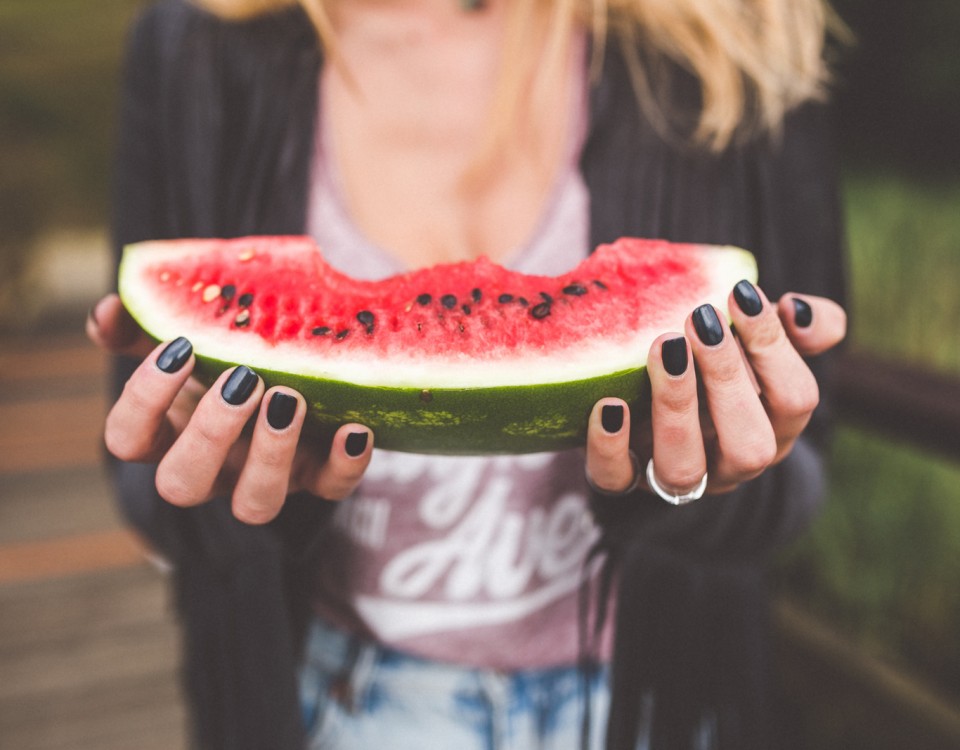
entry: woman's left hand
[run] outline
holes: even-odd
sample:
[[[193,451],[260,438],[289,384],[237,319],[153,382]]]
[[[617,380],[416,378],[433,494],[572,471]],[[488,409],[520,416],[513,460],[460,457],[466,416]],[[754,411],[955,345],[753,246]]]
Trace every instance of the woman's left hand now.
[[[642,471],[652,457],[655,483],[668,495],[682,496],[696,492],[706,474],[706,493],[727,493],[785,458],[806,426],[819,400],[819,386],[802,357],[822,353],[839,343],[846,333],[846,314],[840,306],[826,298],[789,293],[773,305],[758,288],[741,281],[727,300],[736,333],[735,337],[722,314],[708,304],[697,309],[687,318],[684,334],[664,334],[653,343],[647,361],[652,393],[651,419],[631,429],[629,409],[623,401],[611,398],[598,401],[591,416],[587,444],[587,476],[596,489],[614,495],[638,484],[649,489]]]

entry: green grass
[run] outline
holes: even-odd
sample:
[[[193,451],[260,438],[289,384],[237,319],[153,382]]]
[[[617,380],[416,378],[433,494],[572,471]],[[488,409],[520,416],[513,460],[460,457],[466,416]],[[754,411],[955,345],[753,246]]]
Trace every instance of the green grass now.
[[[923,181],[886,173],[856,173],[846,181],[851,299],[850,310],[850,340],[854,346],[960,374],[960,205],[960,179],[948,183]]]

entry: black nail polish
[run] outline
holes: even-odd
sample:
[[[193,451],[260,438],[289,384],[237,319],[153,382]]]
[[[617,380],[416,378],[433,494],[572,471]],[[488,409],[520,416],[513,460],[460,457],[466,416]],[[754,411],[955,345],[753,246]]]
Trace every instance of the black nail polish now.
[[[268,423],[274,430],[282,430],[287,428],[292,422],[297,410],[298,402],[294,396],[281,392],[275,392],[272,396],[268,405],[266,417]]]
[[[762,301],[754,286],[748,280],[742,280],[736,284],[733,290],[734,298],[740,309],[747,315],[751,317],[758,315],[762,310],[763,306]]]
[[[366,448],[368,441],[368,432],[352,432],[347,435],[345,443],[345,450],[348,455],[352,457],[357,457],[363,454]]]
[[[806,302],[798,298],[793,299],[795,314],[795,323],[798,327],[805,328],[810,326],[812,322],[812,307]]]
[[[712,305],[706,304],[697,308],[694,312],[692,318],[696,332],[701,341],[708,346],[714,346],[719,344],[723,341],[724,335],[723,328],[715,311]]]
[[[601,423],[604,430],[610,434],[616,434],[621,430],[624,420],[624,410],[622,404],[607,404],[602,407],[601,414]]]
[[[230,405],[239,405],[245,402],[251,395],[255,389],[258,382],[258,375],[245,366],[241,365],[236,368],[224,384],[221,390],[222,398]]]
[[[676,376],[682,375],[686,370],[688,363],[688,354],[686,340],[683,336],[663,341],[661,349],[661,356],[664,368],[669,375]]]
[[[157,358],[156,363],[157,367],[162,371],[169,374],[179,371],[186,363],[190,358],[193,351],[192,345],[190,341],[183,337],[179,337],[167,345]]]

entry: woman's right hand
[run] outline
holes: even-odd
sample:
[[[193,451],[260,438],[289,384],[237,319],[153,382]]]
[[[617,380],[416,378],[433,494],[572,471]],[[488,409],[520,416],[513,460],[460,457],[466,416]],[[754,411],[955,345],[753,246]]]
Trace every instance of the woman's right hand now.
[[[191,344],[182,338],[155,347],[123,307],[117,295],[109,295],[98,302],[87,321],[87,335],[108,353],[144,357],[107,416],[104,438],[108,451],[123,461],[158,462],[156,481],[158,493],[168,502],[183,507],[198,505],[218,495],[231,494],[233,514],[246,523],[263,524],[277,516],[288,493],[303,490],[332,501],[346,498],[358,484],[371,458],[373,436],[368,427],[347,423],[337,431],[327,453],[314,443],[299,440],[307,406],[302,396],[292,389],[278,386],[265,390],[262,379],[244,365],[224,372],[208,390],[191,376],[195,362]],[[244,429],[253,420],[252,430]]]
[[[631,429],[629,409],[623,400],[609,398],[598,401],[591,416],[587,445],[587,474],[596,489],[609,495],[639,485],[677,504],[707,494],[725,494],[783,460],[790,453],[808,423],[819,400],[819,386],[803,358],[823,353],[838,344],[846,333],[846,315],[841,307],[827,298],[789,293],[774,303],[748,281],[742,281],[727,301],[737,335],[720,312],[709,305],[703,305],[686,318],[684,333],[663,334],[653,343],[647,361],[652,393],[650,418]]]

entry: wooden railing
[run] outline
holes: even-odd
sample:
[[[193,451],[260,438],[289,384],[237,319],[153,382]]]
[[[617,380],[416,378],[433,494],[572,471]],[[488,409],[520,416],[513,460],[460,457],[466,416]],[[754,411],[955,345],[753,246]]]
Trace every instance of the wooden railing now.
[[[838,415],[844,421],[873,430],[922,450],[960,462],[960,379],[920,369],[914,366],[862,353],[845,353],[837,363],[834,385]]]

